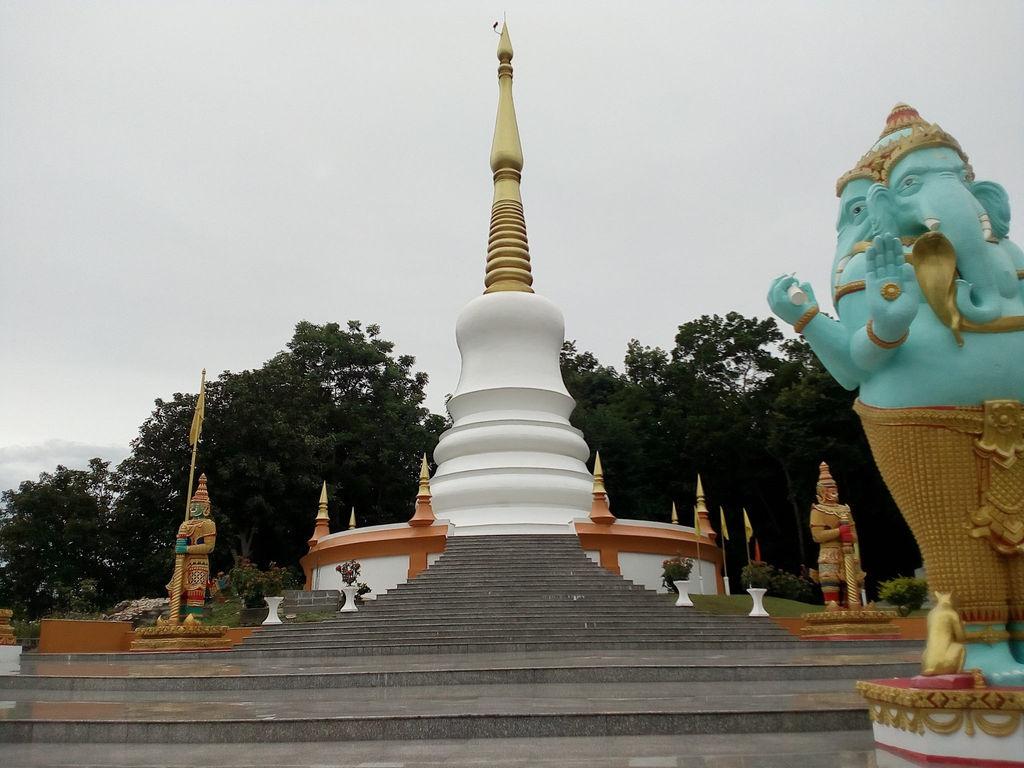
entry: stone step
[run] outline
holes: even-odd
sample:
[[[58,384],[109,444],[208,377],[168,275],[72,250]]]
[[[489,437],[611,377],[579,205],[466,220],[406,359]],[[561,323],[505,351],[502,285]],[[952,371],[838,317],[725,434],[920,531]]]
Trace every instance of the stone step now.
[[[281,643],[268,647],[250,647],[244,643],[228,653],[239,656],[269,654],[324,657],[367,656],[406,654],[518,653],[544,651],[575,651],[604,649],[613,650],[715,651],[742,652],[747,650],[792,649],[800,644],[800,640],[783,638],[731,639],[663,639],[649,641],[598,639],[489,640],[470,637],[462,639],[417,640],[382,642],[370,645],[364,640],[332,640],[328,642],[307,644]],[[844,650],[854,650],[846,646],[860,642],[877,642],[873,641],[843,641]]]
[[[397,614],[387,616],[387,626],[404,627],[425,627],[462,625],[471,626],[560,626],[568,628],[638,626],[637,616],[628,614],[595,616],[584,615],[562,616],[540,615],[520,615],[500,616],[485,614],[475,616],[457,615],[448,616],[427,612],[419,614]],[[353,614],[343,614],[342,618],[313,623],[289,623],[259,627],[257,633],[303,634],[310,631],[331,630],[344,630],[355,627],[381,627],[381,616],[368,616],[365,609]],[[737,633],[786,632],[779,625],[769,622],[753,625],[734,622],[700,621],[689,621],[684,618],[677,619],[670,617],[645,617],[641,625],[653,628],[662,628],[668,631],[685,631],[690,628],[719,628],[723,631]]]
[[[544,640],[591,641],[606,639],[619,642],[632,641],[643,643],[664,639],[667,632],[658,630],[646,631],[622,629],[596,629],[584,630],[549,627],[530,630],[525,628],[510,629],[470,627],[446,629],[404,629],[400,630],[384,628],[352,630],[348,632],[322,632],[297,637],[291,636],[255,634],[245,639],[242,646],[246,648],[276,646],[296,647],[334,642],[346,643],[369,642],[399,643],[408,641],[457,640],[502,640],[512,642],[524,642]],[[687,639],[696,641],[735,640],[735,634],[716,630],[690,630],[685,633]],[[762,634],[759,639],[779,639],[790,641],[793,637],[784,631],[780,634]]]
[[[462,619],[499,619],[506,616],[523,618],[534,616],[544,617],[561,616],[579,619],[596,619],[612,617],[622,619],[631,619],[636,622],[652,618],[665,618],[673,616],[673,611],[683,612],[689,609],[645,610],[641,612],[634,606],[626,605],[617,609],[604,605],[591,606],[583,601],[577,601],[560,606],[558,611],[552,611],[549,604],[541,606],[522,606],[516,610],[498,610],[483,603],[470,608],[451,608],[439,603],[435,605],[429,603],[415,602],[400,606],[390,605],[365,605],[353,613],[338,614],[339,618],[329,621],[343,621],[358,615],[368,619],[390,620],[400,618],[432,618],[456,621]],[[737,617],[768,626],[775,626],[771,619],[760,618]]]
[[[121,693],[114,699],[94,695],[48,708],[48,700],[18,695],[0,723],[0,742],[91,743],[242,743],[395,739],[437,739],[492,738],[514,734],[524,736],[619,735],[790,732],[868,728],[866,707],[853,690],[853,680],[791,681],[781,693],[776,682],[708,683],[627,683],[524,685],[476,685],[441,687],[425,698],[420,687],[382,691],[371,688],[319,689],[313,698],[305,690],[264,692],[253,698],[248,691],[163,692],[151,697]]]
[[[389,688],[493,684],[497,685],[630,683],[779,681],[829,679],[874,679],[915,675],[921,666],[915,661],[860,661],[838,665],[827,663],[716,663],[703,661],[678,664],[661,662],[639,664],[616,659],[600,664],[577,662],[567,657],[563,664],[519,662],[516,666],[495,666],[492,660],[479,660],[484,666],[472,668],[447,667],[435,661],[434,668],[349,671],[318,670],[282,673],[238,674],[220,670],[194,677],[177,674],[145,674],[99,676],[15,675],[0,676],[0,691],[29,691],[35,695],[45,691],[218,691],[309,690],[329,688]]]
[[[599,578],[567,574],[557,576],[520,578],[492,577],[485,579],[445,578],[438,576],[429,578],[426,576],[398,586],[396,590],[411,590],[419,588],[473,588],[478,587],[501,588],[517,588],[535,590],[554,588],[566,589],[575,585],[589,585],[596,589],[609,590],[618,588],[624,591],[650,591],[643,587],[611,576],[604,578]]]

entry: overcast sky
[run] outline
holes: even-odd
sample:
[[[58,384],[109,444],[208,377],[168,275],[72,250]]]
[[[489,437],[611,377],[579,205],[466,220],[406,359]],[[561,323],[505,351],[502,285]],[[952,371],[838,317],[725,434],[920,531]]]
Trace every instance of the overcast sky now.
[[[461,307],[481,291],[491,191],[488,157],[496,103],[494,20],[506,10],[515,53],[515,96],[526,162],[523,189],[536,289],[562,307],[569,339],[618,366],[629,339],[670,347],[677,325],[705,313],[768,314],[764,296],[772,276],[795,270],[824,292],[834,245],[834,182],[874,141],[892,104],[906,100],[961,140],[980,178],[1003,182],[1019,217],[1024,209],[1024,4],[1017,2],[579,2],[104,2],[1,1],[0,6],[0,489],[64,463],[80,467],[92,454],[120,460],[156,398],[197,389],[199,373],[256,367],[284,347],[297,320],[374,322],[430,375],[429,405],[437,411],[459,377],[453,324]]]

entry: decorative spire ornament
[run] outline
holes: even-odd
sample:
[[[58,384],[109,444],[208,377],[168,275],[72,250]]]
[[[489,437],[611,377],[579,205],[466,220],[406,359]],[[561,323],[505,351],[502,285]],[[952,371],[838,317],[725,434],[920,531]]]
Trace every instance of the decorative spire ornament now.
[[[504,291],[533,292],[529,249],[520,186],[523,156],[512,93],[513,69],[511,63],[513,52],[507,23],[503,23],[497,51],[499,96],[497,115],[490,158],[494,187],[485,278],[485,293]]]
[[[310,548],[314,547],[320,539],[330,534],[330,525],[328,509],[328,499],[326,481],[323,481],[318,507],[318,511],[315,520],[315,526],[311,537],[307,543]]]
[[[612,525],[616,519],[610,511],[610,505],[604,483],[604,475],[599,453],[598,451],[595,456],[592,508],[590,514],[591,522],[602,525]]]
[[[670,522],[675,525],[679,525],[679,520],[678,516],[675,502],[672,502],[671,511]]]
[[[357,527],[355,511],[354,505],[351,509],[350,517],[348,527],[349,530],[354,529]]]
[[[709,513],[706,503],[700,475],[698,472],[697,479],[696,504],[694,514],[694,527],[698,536],[705,536],[714,542],[716,535],[710,523]]]
[[[429,470],[426,454],[424,453],[422,458],[419,482],[419,487],[416,499],[414,514],[408,524],[415,527],[433,525],[435,517],[432,509]]]

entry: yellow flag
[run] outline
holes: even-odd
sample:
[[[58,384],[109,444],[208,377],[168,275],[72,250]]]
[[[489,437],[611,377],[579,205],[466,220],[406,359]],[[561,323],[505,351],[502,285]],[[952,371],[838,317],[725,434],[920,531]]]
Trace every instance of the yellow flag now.
[[[724,541],[729,541],[729,536],[724,515],[724,511],[720,506],[720,522],[721,534]]]
[[[746,537],[748,543],[754,534],[753,529],[746,510],[744,507],[743,512],[743,516],[744,526]]]
[[[201,435],[205,409],[205,369],[203,369],[200,390],[190,430],[189,439],[190,446],[195,447]]]

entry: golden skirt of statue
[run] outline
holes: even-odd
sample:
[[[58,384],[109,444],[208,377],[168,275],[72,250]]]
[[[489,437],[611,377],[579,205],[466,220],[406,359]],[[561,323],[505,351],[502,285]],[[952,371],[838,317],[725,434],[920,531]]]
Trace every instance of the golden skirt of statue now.
[[[879,470],[921,548],[931,590],[953,594],[965,622],[1003,622],[1024,619],[1024,459],[1024,422],[1019,401],[988,401],[981,407],[877,408],[858,402],[853,406],[860,417]]]

